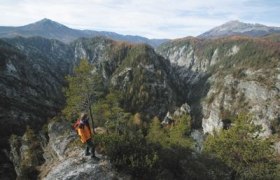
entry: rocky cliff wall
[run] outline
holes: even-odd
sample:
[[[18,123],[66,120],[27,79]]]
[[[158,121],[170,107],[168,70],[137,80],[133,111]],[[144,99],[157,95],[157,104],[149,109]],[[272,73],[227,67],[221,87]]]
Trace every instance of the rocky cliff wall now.
[[[0,74],[1,80],[0,84],[1,90],[0,97],[1,95],[1,121],[0,119],[1,127],[5,132],[2,136],[6,136],[12,133],[21,134],[25,131],[24,127],[28,124],[34,127],[41,127],[48,117],[54,116],[64,103],[62,88],[65,83],[64,77],[71,72],[73,65],[72,61],[67,53],[71,52],[65,45],[57,41],[53,41],[40,38],[31,38],[27,39],[21,38],[7,40],[1,43],[1,70]],[[4,131],[0,130],[2,134]]]
[[[1,151],[8,151],[9,147],[8,140],[11,134],[23,135],[27,125],[38,131],[49,118],[57,114],[64,103],[62,88],[65,83],[64,77],[73,69],[73,63],[71,58],[71,52],[68,47],[58,41],[44,39],[39,37],[26,39],[22,38],[0,40],[0,45],[0,123]],[[11,170],[10,164],[7,160],[8,158],[7,153],[1,153],[0,160],[2,167],[7,167],[4,172],[0,171],[0,176],[6,176]]]
[[[210,133],[215,129],[219,129],[223,127],[223,120],[230,119],[233,114],[242,112],[251,113],[256,123],[262,124],[265,130],[264,136],[271,134],[271,123],[274,121],[279,121],[280,116],[279,111],[280,104],[279,91],[280,93],[279,83],[280,51],[279,44],[268,41],[238,37],[227,38],[215,40],[204,40],[192,38],[181,39],[169,42],[158,48],[157,52],[170,60],[174,68],[179,69],[177,72],[182,80],[183,86],[190,91],[186,95],[187,101],[191,106],[193,114],[201,114],[196,120],[201,122],[204,133]]]

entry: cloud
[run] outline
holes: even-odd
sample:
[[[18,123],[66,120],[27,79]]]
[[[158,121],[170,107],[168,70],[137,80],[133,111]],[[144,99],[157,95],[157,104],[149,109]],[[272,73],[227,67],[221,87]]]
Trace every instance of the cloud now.
[[[34,22],[45,17],[61,23],[73,28],[111,31],[123,34],[140,35],[152,38],[176,38],[191,35],[195,36],[227,21],[237,19],[247,22],[266,23],[280,26],[278,16],[280,9],[280,3],[275,0],[268,1],[264,0],[210,0],[206,1],[190,0],[97,0],[50,0],[46,1],[28,0],[2,0],[0,7],[1,14],[0,19],[1,25],[22,25]]]

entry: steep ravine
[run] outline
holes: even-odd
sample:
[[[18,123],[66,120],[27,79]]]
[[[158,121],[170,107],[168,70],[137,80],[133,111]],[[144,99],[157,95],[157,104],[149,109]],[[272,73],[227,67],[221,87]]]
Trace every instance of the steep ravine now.
[[[187,96],[193,115],[199,114],[196,120],[205,133],[211,133],[215,129],[223,128],[223,121],[230,118],[236,113],[244,112],[251,113],[256,123],[263,125],[265,131],[263,135],[267,135],[271,134],[271,124],[275,121],[279,121],[280,117],[280,100],[279,96],[280,88],[280,51],[279,44],[260,39],[254,39],[243,37],[232,37],[214,40],[208,40],[188,38],[171,41],[160,46],[156,51],[171,61],[172,65],[181,71],[176,71],[182,79],[183,85],[188,88]]]
[[[55,40],[48,40],[40,37],[28,38],[18,38],[12,39],[6,39],[2,41],[1,57],[1,84],[2,88],[1,99],[1,122],[3,129],[11,130],[3,134],[6,142],[11,134],[23,135],[28,124],[37,134],[47,120],[58,113],[64,103],[64,97],[62,92],[62,88],[65,84],[64,77],[71,72],[74,66],[78,64],[81,58],[87,58],[91,63],[95,64],[96,72],[101,74],[107,88],[119,90],[126,95],[123,101],[126,106],[126,110],[134,112],[142,112],[150,118],[156,115],[164,115],[170,107],[177,105],[180,98],[178,86],[179,82],[170,65],[169,61],[156,54],[152,47],[145,45],[133,45],[122,42],[116,42],[105,38],[83,39],[78,40],[69,45],[67,45]],[[24,138],[15,139],[19,146],[11,146],[15,149],[21,150],[21,143],[25,147],[29,146],[24,143]],[[24,151],[13,155],[13,162],[23,159]],[[9,148],[5,145],[4,149],[8,152]],[[18,174],[22,170],[16,170]],[[41,163],[34,163],[38,165]]]
[[[96,67],[95,72],[100,74],[107,89],[120,90],[123,94],[124,107],[127,111],[144,113],[148,119],[156,115],[161,117],[187,102],[190,106],[193,129],[203,129],[203,133],[211,133],[214,128],[222,128],[223,120],[230,119],[232,115],[243,111],[252,113],[256,122],[264,125],[265,131],[264,135],[272,134],[271,127],[274,121],[279,121],[280,100],[280,68],[279,61],[280,55],[279,44],[264,40],[236,37],[214,40],[204,40],[191,38],[176,40],[164,44],[155,51],[152,47],[145,45],[133,45],[122,42],[116,42],[105,38],[81,39],[67,45],[55,40],[49,40],[37,37],[38,38],[17,38],[0,41],[0,83],[1,91],[0,114],[1,136],[6,143],[1,143],[3,149],[1,165],[6,171],[1,171],[0,178],[5,177],[5,172],[11,172],[11,163],[7,163],[7,141],[9,136],[14,133],[23,135],[27,124],[37,132],[49,118],[57,114],[61,109],[64,103],[64,97],[61,89],[65,85],[64,78],[82,58],[86,58]],[[39,177],[43,179],[52,179],[56,177],[75,179],[88,178],[94,175],[104,179],[127,178],[116,173],[105,158],[98,163],[82,156],[82,149],[74,144],[77,138],[65,121],[50,122],[46,129],[49,136],[39,135],[40,147],[44,151],[44,163],[39,171]],[[14,155],[18,159],[24,159],[22,153],[30,151],[26,143],[26,136],[15,140],[20,143],[18,157]],[[12,172],[8,179],[14,179],[15,175]],[[34,165],[41,165],[43,161],[37,161]],[[192,135],[202,137],[200,133]]]
[[[97,73],[101,74],[105,85],[109,88],[120,91],[124,97],[123,99],[124,109],[131,112],[141,112],[148,116],[149,118],[158,115],[163,116],[169,108],[177,105],[181,105],[184,101],[182,101],[179,86],[180,82],[179,82],[176,74],[172,68],[169,61],[156,54],[153,48],[145,44],[134,45],[122,42],[117,42],[102,38],[95,38],[93,39],[81,39],[72,44],[75,50],[75,58],[77,62],[79,58],[87,58],[91,63],[95,64],[96,70]]]

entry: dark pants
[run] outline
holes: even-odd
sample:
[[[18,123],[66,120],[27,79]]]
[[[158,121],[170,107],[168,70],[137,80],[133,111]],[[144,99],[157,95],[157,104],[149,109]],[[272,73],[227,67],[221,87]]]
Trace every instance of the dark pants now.
[[[86,146],[85,153],[86,155],[90,155],[91,153],[91,156],[95,156],[95,146],[93,142],[92,143],[92,139],[88,139],[86,142]]]

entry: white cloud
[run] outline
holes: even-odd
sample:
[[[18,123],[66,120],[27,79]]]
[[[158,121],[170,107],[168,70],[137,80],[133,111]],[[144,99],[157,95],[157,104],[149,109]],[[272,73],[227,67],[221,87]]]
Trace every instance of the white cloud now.
[[[210,0],[206,1],[192,0],[79,0],[50,0],[46,1],[28,0],[3,0],[0,5],[1,14],[0,19],[1,25],[22,25],[37,21],[45,17],[61,23],[73,28],[98,30],[111,31],[123,34],[141,35],[151,38],[174,38],[192,35],[194,36],[204,32],[215,26],[219,25],[229,20],[238,19],[245,21],[260,20],[262,23],[267,21],[261,15],[255,16],[271,10],[276,12],[280,11],[279,7],[270,5],[262,5],[260,0],[256,4],[254,0]],[[274,21],[270,18],[268,22],[274,25],[280,25],[279,20],[278,23],[276,17]],[[252,19],[247,18],[251,15]],[[264,4],[267,1],[263,0]]]

